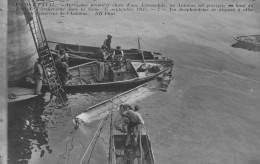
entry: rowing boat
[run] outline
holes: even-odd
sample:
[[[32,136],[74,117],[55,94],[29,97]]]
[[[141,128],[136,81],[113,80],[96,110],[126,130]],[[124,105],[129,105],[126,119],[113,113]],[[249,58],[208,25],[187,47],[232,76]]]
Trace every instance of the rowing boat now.
[[[138,125],[139,133],[137,139],[137,143],[135,147],[134,141],[134,137],[132,134],[130,137],[130,142],[128,146],[126,147],[125,145],[127,136],[126,129],[127,124],[124,119],[119,115],[113,121],[113,115],[111,116],[110,135],[110,141],[109,160],[109,164],[149,164],[155,164],[155,161],[152,149],[152,145],[148,134],[144,126],[142,125]]]
[[[49,46],[51,50],[56,50],[56,51],[60,49],[65,49],[66,52],[72,54],[79,56],[80,56],[93,59],[97,59],[98,58],[97,51],[101,48],[99,47],[95,47],[82,45],[76,44],[63,43],[51,41],[48,41]],[[121,49],[123,50],[125,59],[129,59],[133,61],[142,61],[144,56],[144,59],[147,61],[153,60],[160,61],[165,61],[169,60],[168,58],[163,56],[162,54],[158,52],[144,51],[140,52],[140,50],[136,49]],[[116,49],[111,49],[111,53],[112,52]]]
[[[74,93],[78,92],[99,91],[107,91],[126,90],[132,88],[149,81],[153,79],[162,73],[167,72],[171,70],[173,65],[166,62],[158,61],[153,61],[144,63],[139,61],[133,62],[129,60],[121,61],[117,64],[109,62],[104,62],[94,61],[81,64],[68,68],[72,76],[71,80],[68,80],[62,88],[67,92]],[[43,87],[44,90],[48,90],[47,84],[44,84]],[[139,69],[143,67],[146,69]],[[31,84],[33,82],[30,80]]]
[[[133,164],[138,162],[138,164],[155,164],[155,161],[152,149],[152,145],[147,131],[144,126],[139,125],[139,136],[137,140],[137,146],[134,146],[133,142],[133,136],[130,137],[130,143],[128,147],[125,147],[126,137],[125,125],[124,118],[122,118],[120,114],[123,110],[127,110],[127,106],[121,104],[133,104],[153,94],[147,86],[146,84],[142,84],[142,85],[122,93],[114,97],[104,101],[100,103],[90,107],[84,112],[79,115],[74,119],[74,123],[78,124],[89,124],[98,120],[103,119],[110,115],[111,115],[110,127],[109,158],[109,164]]]

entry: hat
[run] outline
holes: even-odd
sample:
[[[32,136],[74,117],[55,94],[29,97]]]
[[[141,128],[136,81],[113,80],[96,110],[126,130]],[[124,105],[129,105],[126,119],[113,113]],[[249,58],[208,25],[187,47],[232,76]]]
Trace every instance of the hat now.
[[[112,36],[111,35],[107,35],[107,38],[112,38]]]
[[[138,105],[135,105],[135,107],[134,111],[137,111],[141,109],[142,108]]]
[[[121,49],[121,46],[116,46],[116,49]]]

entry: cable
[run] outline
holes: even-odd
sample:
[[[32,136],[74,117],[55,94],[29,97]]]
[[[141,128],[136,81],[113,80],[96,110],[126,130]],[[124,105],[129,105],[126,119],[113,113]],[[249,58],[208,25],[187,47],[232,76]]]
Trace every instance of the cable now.
[[[94,139],[98,133],[99,129],[100,129],[103,122],[106,117],[107,119],[107,116],[103,118],[100,123],[91,141],[88,147],[81,160],[79,164],[82,164],[83,160],[85,157],[87,153],[90,148],[90,145],[91,147],[93,140],[94,142]]]

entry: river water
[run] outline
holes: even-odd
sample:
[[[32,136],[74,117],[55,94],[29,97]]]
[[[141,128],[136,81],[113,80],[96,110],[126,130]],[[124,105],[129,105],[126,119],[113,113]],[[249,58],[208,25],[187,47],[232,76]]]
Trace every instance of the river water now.
[[[111,17],[43,17],[43,23],[48,40],[95,46],[101,45],[107,34],[113,35],[112,47],[119,45],[123,48],[137,48],[136,36],[142,36],[141,44],[144,50],[158,51],[175,61],[174,80],[170,85],[167,92],[156,91],[151,95],[137,102],[142,108],[140,112],[144,119],[146,128],[152,141],[154,155],[157,163],[170,164],[202,164],[206,163],[217,164],[221,163],[240,164],[253,164],[260,163],[260,130],[259,126],[260,122],[260,73],[260,60],[259,49],[244,45],[240,47],[233,38],[233,36],[245,34],[257,34],[259,30],[259,23],[255,22],[259,15],[258,13],[238,14],[184,14],[168,15],[164,13],[160,14],[144,14],[134,13]],[[63,110],[48,102],[49,94],[31,101],[8,106],[8,141],[9,163],[64,164],[80,163],[98,125],[99,121],[84,125],[74,132],[73,118],[81,113],[90,106],[102,101],[117,94],[112,92],[108,93],[82,93],[68,96],[69,100],[67,104],[70,110]],[[103,163],[108,163],[108,137],[109,121],[107,121],[90,159],[90,164]],[[88,155],[83,159],[83,163],[87,163]]]

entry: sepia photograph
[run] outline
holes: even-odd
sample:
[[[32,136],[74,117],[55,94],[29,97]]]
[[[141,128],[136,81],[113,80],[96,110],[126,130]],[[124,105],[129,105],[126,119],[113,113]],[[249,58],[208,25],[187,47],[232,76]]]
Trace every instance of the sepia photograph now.
[[[3,53],[1,57],[1,109],[0,126],[3,132],[0,136],[1,140],[0,164],[203,164],[260,164],[260,20],[260,3],[255,0],[97,0],[9,0],[0,8],[2,31],[1,38]]]

